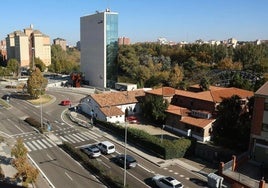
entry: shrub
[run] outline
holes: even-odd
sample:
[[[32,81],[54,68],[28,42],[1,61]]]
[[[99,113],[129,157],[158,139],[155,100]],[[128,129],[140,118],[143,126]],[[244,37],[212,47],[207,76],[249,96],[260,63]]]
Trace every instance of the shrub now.
[[[24,121],[26,122],[37,129],[39,129],[37,130],[41,133],[43,133],[42,126],[41,128],[41,123],[35,119],[31,117],[27,117]]]

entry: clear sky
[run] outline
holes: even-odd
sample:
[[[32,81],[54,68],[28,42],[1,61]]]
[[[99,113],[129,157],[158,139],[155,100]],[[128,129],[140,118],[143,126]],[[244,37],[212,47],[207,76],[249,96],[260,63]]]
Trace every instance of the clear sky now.
[[[80,17],[110,8],[111,11],[119,13],[119,36],[129,37],[133,43],[136,42],[155,41],[160,37],[164,37],[171,41],[177,42],[184,41],[192,42],[198,39],[207,40],[224,40],[233,37],[240,41],[246,40],[251,41],[258,39],[268,39],[268,0],[11,0],[1,2],[0,31],[0,40],[4,39],[9,33],[26,28],[33,24],[34,28],[49,36],[52,42],[57,37],[65,39],[69,45],[75,45],[80,39]]]

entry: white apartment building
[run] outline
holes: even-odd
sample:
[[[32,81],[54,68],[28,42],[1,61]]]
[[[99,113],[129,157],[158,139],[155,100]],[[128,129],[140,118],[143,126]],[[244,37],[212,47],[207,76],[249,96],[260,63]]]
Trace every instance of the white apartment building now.
[[[81,62],[80,67],[81,71],[84,75],[85,80],[92,86],[104,88],[113,88],[117,80],[117,69],[115,61],[117,56],[118,48],[118,13],[112,12],[107,8],[105,12],[98,12],[92,15],[85,16],[80,18],[80,38],[81,58]]]

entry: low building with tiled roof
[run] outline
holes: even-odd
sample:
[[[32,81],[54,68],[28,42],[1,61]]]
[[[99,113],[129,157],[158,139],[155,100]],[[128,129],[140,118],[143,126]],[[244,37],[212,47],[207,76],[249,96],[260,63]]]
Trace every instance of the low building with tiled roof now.
[[[110,122],[117,123],[117,122],[121,123],[125,122],[125,114],[128,113],[128,115],[132,115],[141,112],[140,106],[140,102],[141,98],[145,96],[145,91],[141,89],[139,90],[128,91],[110,92],[98,94],[92,94],[85,98],[81,100],[80,105],[81,110],[84,112],[95,117],[100,120]]]
[[[178,90],[173,88],[167,87],[160,88],[151,90],[152,91],[146,91],[146,94],[153,95],[161,96],[170,103],[166,111],[167,115],[166,123],[165,128],[186,136],[192,136],[201,141],[209,141],[211,138],[213,123],[215,122],[216,118],[217,105],[221,103],[224,98],[230,98],[234,95],[239,96],[243,102],[247,102],[248,99],[253,96],[253,92],[245,90],[232,87],[231,88],[227,88],[212,86],[209,87],[209,90],[205,91],[201,90],[199,85],[191,86],[190,90]]]

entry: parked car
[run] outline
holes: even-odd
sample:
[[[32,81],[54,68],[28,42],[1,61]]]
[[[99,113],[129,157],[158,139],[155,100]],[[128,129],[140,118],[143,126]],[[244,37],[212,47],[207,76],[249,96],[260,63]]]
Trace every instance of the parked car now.
[[[136,159],[130,155],[126,155],[126,168],[132,168],[136,167],[137,163]],[[124,154],[120,154],[115,157],[115,162],[117,162],[120,166],[124,167],[125,161],[125,156]]]
[[[69,100],[63,100],[63,102],[62,100],[60,104],[64,106],[66,106],[71,104],[71,101]]]
[[[95,158],[100,156],[101,154],[100,149],[96,146],[98,145],[89,145],[91,146],[87,146],[80,149],[85,153],[91,158]]]
[[[155,184],[160,188],[183,188],[183,184],[174,178],[169,176],[166,176],[158,174],[156,175],[152,178],[152,179]]]
[[[138,118],[134,116],[129,116],[128,118],[127,116],[127,121],[130,123],[135,124],[139,124]]]
[[[110,154],[115,152],[115,145],[112,143],[108,141],[104,141],[102,142],[101,142],[97,145],[101,152],[101,153],[106,154]]]

